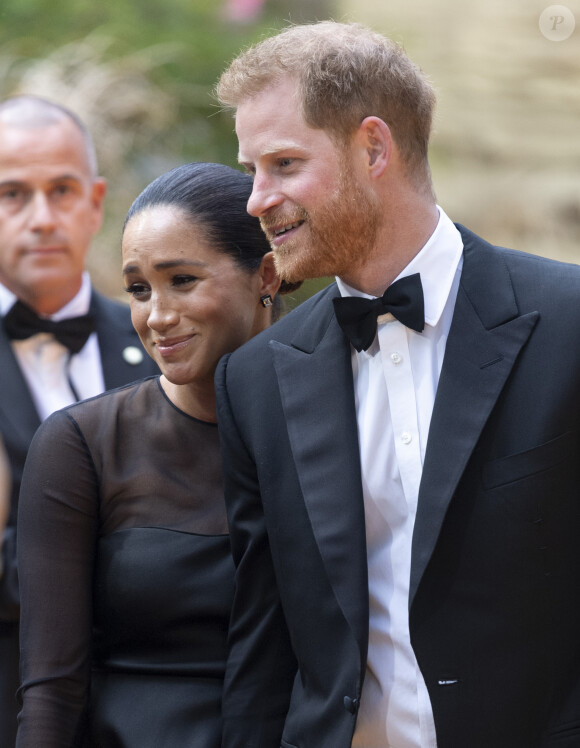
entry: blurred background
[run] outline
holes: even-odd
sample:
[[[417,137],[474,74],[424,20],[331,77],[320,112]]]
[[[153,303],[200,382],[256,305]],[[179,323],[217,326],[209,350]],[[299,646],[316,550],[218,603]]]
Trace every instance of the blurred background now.
[[[151,0],[0,0],[0,96],[27,92],[46,96],[73,108],[84,120],[95,138],[102,173],[109,180],[105,227],[92,246],[89,265],[95,285],[110,295],[121,296],[120,259],[120,232],[124,216],[133,199],[149,181],[175,165],[192,160],[220,161],[235,167],[237,147],[231,116],[220,112],[211,94],[221,70],[241,49],[289,23],[329,19],[363,22],[397,40],[429,75],[439,95],[431,158],[437,200],[453,219],[465,224],[492,242],[572,262],[580,263],[580,0],[569,1],[562,7],[579,26],[565,41],[543,35],[539,19],[550,3],[536,0],[437,0]],[[295,305],[327,281],[308,282],[290,301]]]

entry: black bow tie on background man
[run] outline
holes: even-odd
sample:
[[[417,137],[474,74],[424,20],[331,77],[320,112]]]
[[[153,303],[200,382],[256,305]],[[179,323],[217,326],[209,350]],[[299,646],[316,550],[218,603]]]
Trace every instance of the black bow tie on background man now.
[[[95,328],[94,318],[89,314],[83,316],[55,321],[39,317],[34,310],[22,302],[17,301],[3,319],[4,328],[11,339],[22,340],[39,333],[50,333],[73,354],[80,351]]]
[[[401,278],[388,287],[382,297],[371,299],[356,297],[338,297],[333,299],[337,319],[341,328],[357,351],[366,350],[370,347],[375,337],[377,329],[377,317],[386,313],[390,313],[404,325],[418,332],[422,332],[424,328],[424,300],[420,274],[416,273],[412,275]]]

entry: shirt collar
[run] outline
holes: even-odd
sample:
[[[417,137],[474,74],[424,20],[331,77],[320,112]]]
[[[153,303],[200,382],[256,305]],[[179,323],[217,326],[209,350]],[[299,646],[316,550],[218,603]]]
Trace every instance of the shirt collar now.
[[[433,326],[437,324],[442,314],[448,298],[455,275],[462,257],[463,245],[461,235],[453,223],[438,205],[439,218],[436,228],[426,243],[412,260],[401,272],[395,280],[416,273],[420,273],[424,293],[425,319],[426,324]],[[357,296],[365,298],[375,298],[349,286],[337,276],[336,281],[342,296]]]
[[[89,312],[91,296],[91,287],[90,276],[86,270],[82,276],[81,288],[72,300],[54,314],[48,316],[55,321],[83,315]],[[2,284],[0,284],[0,315],[5,316],[17,300],[17,296]]]

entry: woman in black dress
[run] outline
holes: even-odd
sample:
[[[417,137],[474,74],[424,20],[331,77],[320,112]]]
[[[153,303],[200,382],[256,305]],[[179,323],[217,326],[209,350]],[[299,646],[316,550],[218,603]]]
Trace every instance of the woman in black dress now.
[[[128,213],[123,235],[123,272],[134,324],[145,347],[163,373],[60,410],[42,424],[30,448],[21,492],[18,541],[22,608],[21,648],[22,654],[18,748],[65,748],[76,746],[107,748],[217,748],[220,744],[220,706],[233,575],[222,490],[213,378],[218,359],[270,325],[279,285],[269,247],[257,220],[247,215],[246,204],[252,188],[251,178],[227,166],[197,163],[180,167],[157,179],[137,199]]]

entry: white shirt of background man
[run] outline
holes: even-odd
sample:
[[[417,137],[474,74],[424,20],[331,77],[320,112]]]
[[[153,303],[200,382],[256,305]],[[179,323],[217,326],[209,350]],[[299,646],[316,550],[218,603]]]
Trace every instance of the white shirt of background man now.
[[[101,393],[105,390],[99,345],[96,332],[93,332],[83,347],[77,354],[71,355],[67,348],[56,340],[50,333],[39,333],[27,339],[12,341],[13,349],[41,420],[45,420],[52,412],[75,402]],[[81,289],[71,301],[49,318],[55,321],[88,314],[91,297],[91,287],[89,275],[86,271],[83,276]],[[0,284],[0,313],[5,316],[16,300],[16,296]]]

